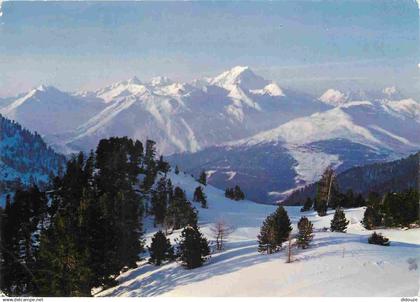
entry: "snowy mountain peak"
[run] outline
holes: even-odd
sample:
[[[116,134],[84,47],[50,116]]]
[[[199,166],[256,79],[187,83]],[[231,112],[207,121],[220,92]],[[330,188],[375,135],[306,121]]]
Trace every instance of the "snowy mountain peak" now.
[[[122,97],[126,97],[132,95],[144,94],[147,89],[142,83],[142,82],[135,77],[131,78],[131,79],[113,84],[103,89],[96,91],[96,96],[102,99],[107,103],[109,103],[119,99]]]
[[[127,84],[130,85],[140,85],[143,83],[135,76],[133,76],[133,77],[128,80],[127,79]]]
[[[329,105],[335,106],[339,106],[347,102],[348,99],[346,95],[342,92],[338,90],[332,89],[327,89],[329,90],[325,91],[323,95],[319,97],[319,99],[320,101]]]
[[[35,89],[35,90],[42,91],[46,91],[48,88],[49,87],[43,84],[42,84],[36,88]]]
[[[58,94],[56,93],[60,94],[65,93],[55,87],[54,86],[42,84],[30,91],[27,95],[31,95],[32,96],[37,94],[38,93],[47,93],[52,94],[50,93]]]
[[[404,99],[396,101],[389,101],[384,104],[384,106],[386,106],[391,109],[395,112],[405,117],[405,118],[409,118],[414,119],[420,122],[420,103],[410,98],[411,99]]]
[[[274,96],[285,96],[285,95],[283,91],[276,83],[272,82],[264,87],[265,88],[261,89],[250,90],[251,93],[256,94]]]
[[[224,72],[212,79],[210,79],[210,84],[218,86],[230,90],[235,86],[239,86],[243,89],[249,90],[254,89],[261,89],[265,86],[269,84],[269,82],[263,78],[257,75],[247,66],[236,66],[229,70]]]
[[[154,77],[150,80],[150,84],[153,86],[162,86],[169,85],[173,84],[173,81],[167,77],[165,76],[156,76],[158,77]]]
[[[394,86],[390,86],[392,87],[388,87],[384,88],[382,92],[387,95],[390,96],[398,92],[397,88]]]
[[[400,100],[404,98],[403,94],[394,86],[389,86],[391,87],[387,87],[382,90],[383,98],[390,100]]]

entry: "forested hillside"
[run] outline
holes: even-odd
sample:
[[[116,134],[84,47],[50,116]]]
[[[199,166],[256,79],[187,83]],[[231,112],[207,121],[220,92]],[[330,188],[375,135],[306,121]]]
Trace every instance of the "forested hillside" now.
[[[1,290],[8,295],[69,296],[90,296],[92,288],[100,287],[105,288],[115,285],[115,277],[125,270],[136,267],[139,256],[144,251],[143,230],[143,219],[148,215],[153,215],[155,225],[159,225],[167,231],[197,225],[197,211],[186,198],[185,193],[180,187],[173,187],[166,175],[170,167],[162,158],[156,158],[155,142],[148,139],[144,147],[139,140],[134,141],[126,137],[100,140],[95,152],[86,155],[81,152],[73,156],[67,163],[63,173],[52,178],[46,190],[40,190],[35,184],[26,189],[18,188],[11,197],[7,197],[4,209],[0,207],[0,262]],[[202,193],[194,200],[200,202],[202,207],[206,207],[206,196]],[[194,229],[193,236],[197,235],[198,229]]]
[[[419,181],[419,162],[420,152],[403,159],[385,163],[377,163],[365,166],[355,167],[338,174],[337,179],[337,183],[340,191],[345,192],[350,189],[356,193],[360,193],[365,196],[370,192],[376,192],[382,195],[391,191],[400,192],[412,188],[418,187]],[[287,205],[302,205],[307,197],[315,197],[317,183],[313,183],[291,194],[282,204]]]
[[[57,173],[59,169],[63,167],[65,163],[65,157],[57,153],[49,147],[48,147],[39,134],[31,132],[25,129],[19,124],[0,115],[0,192],[5,192],[16,189],[18,186],[33,183],[40,185],[45,184],[48,180],[50,173]]]

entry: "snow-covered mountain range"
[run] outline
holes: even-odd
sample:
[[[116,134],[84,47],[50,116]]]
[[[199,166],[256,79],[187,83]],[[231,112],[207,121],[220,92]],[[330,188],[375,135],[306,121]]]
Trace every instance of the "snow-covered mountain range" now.
[[[41,134],[56,150],[66,153],[94,148],[101,138],[112,136],[128,136],[139,140],[151,139],[156,141],[160,153],[167,155],[175,154],[170,159],[185,170],[195,173],[202,169],[209,170],[210,182],[219,187],[239,183],[259,192],[248,192],[250,199],[265,201],[279,199],[289,190],[316,180],[324,168],[331,165],[341,170],[356,165],[398,158],[420,149],[420,103],[412,98],[404,96],[394,86],[378,91],[341,91],[329,89],[319,97],[285,88],[280,84],[263,78],[252,71],[249,67],[237,66],[216,76],[185,83],[175,82],[165,77],[157,77],[147,81],[142,81],[135,77],[95,91],[67,93],[52,87],[41,86],[17,97],[4,99],[0,103],[0,113]]]
[[[280,88],[278,84],[264,79],[253,72],[250,68],[237,66],[213,78],[208,78],[187,83],[176,83],[165,77],[156,77],[144,83],[135,77],[129,80],[120,82],[98,90],[89,92],[65,93],[51,87],[39,87],[18,98],[0,110],[2,114],[19,122],[23,125],[44,135],[46,140],[61,150],[87,150],[95,146],[103,136],[124,135],[139,139],[149,138],[155,140],[163,154],[188,151],[193,152],[212,145],[243,138],[271,128],[278,124],[325,109],[326,105],[308,95]]]
[[[196,174],[203,169],[209,171],[210,182],[219,187],[240,184],[250,199],[260,201],[273,201],[281,200],[293,189],[317,181],[325,168],[332,166],[339,171],[343,171],[351,167],[396,159],[420,149],[420,127],[417,103],[412,100],[400,101],[360,101],[348,102],[328,110],[292,120],[267,131],[263,131],[251,137],[209,148],[193,153],[175,154],[168,159],[190,173]],[[410,109],[406,110],[405,103],[410,103]]]

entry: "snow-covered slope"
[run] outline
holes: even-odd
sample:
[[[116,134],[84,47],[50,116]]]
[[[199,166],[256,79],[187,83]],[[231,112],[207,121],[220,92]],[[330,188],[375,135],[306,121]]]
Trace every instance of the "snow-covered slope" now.
[[[371,231],[364,230],[360,223],[364,211],[363,207],[344,211],[350,222],[347,234],[322,231],[322,227],[328,227],[333,214],[330,210],[327,216],[321,218],[314,212],[304,214],[314,223],[315,235],[311,248],[304,250],[293,248],[293,263],[286,263],[286,249],[270,256],[257,254],[257,235],[262,222],[267,215],[275,211],[275,206],[258,204],[248,201],[236,202],[225,198],[222,191],[209,185],[204,189],[208,199],[208,209],[199,209],[199,223],[201,230],[208,239],[212,240],[211,226],[217,219],[222,218],[234,227],[235,231],[230,237],[224,251],[214,253],[204,266],[193,270],[187,270],[175,262],[159,267],[153,266],[144,261],[139,262],[139,267],[124,273],[118,277],[119,286],[100,292],[98,296],[253,296],[414,296],[418,294],[418,272],[413,264],[419,263],[420,239],[420,229],[406,230],[393,229],[382,231],[392,242],[390,247],[384,247],[367,244],[367,238]],[[178,175],[170,173],[170,177],[173,183],[185,189],[190,199],[197,184],[194,179],[182,173]],[[293,232],[296,232],[296,224],[301,215],[298,207],[286,207],[293,224]],[[156,230],[149,222],[146,232],[147,245]],[[170,236],[172,244],[181,232],[177,231]]]
[[[262,143],[275,142],[281,141],[291,145],[297,145],[308,144],[314,142],[335,139],[345,139],[358,143],[373,147],[378,147],[388,148],[394,150],[403,149],[411,149],[420,148],[420,137],[418,134],[420,130],[420,124],[417,119],[416,114],[419,104],[412,100],[410,101],[404,100],[402,101],[393,101],[381,103],[375,103],[366,101],[352,102],[347,103],[333,109],[306,117],[298,118],[283,124],[276,128],[262,132],[250,138],[231,143],[230,145],[238,145],[242,144],[253,145]]]
[[[348,169],[343,172],[338,174],[336,178],[338,186],[341,192],[347,192],[350,188],[354,193],[359,193],[366,197],[371,191],[376,192],[381,195],[391,192],[401,192],[418,187],[419,179],[419,173],[420,151],[405,158],[383,163],[377,163],[355,167]],[[294,192],[285,199],[281,204],[288,205],[303,205],[305,201],[308,197],[315,199],[317,183],[314,183]]]

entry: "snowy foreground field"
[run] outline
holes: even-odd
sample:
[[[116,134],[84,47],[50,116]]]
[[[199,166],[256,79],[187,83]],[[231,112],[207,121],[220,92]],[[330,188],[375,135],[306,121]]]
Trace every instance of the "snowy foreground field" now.
[[[391,246],[385,247],[368,244],[367,239],[372,232],[364,229],[360,222],[363,216],[364,208],[348,209],[345,213],[350,222],[347,233],[333,233],[329,231],[322,231],[322,227],[329,227],[333,212],[329,211],[327,216],[321,218],[314,212],[303,213],[314,223],[315,236],[310,248],[305,250],[293,248],[293,263],[286,263],[286,249],[271,255],[262,255],[257,252],[257,235],[265,217],[276,210],[274,206],[258,204],[248,201],[233,201],[224,197],[224,192],[208,185],[205,190],[208,199],[208,209],[199,209],[199,219],[201,231],[212,241],[210,227],[218,218],[222,218],[236,228],[235,232],[231,235],[224,251],[219,253],[214,253],[204,266],[188,271],[175,262],[160,267],[151,265],[145,261],[139,262],[139,267],[122,274],[118,279],[120,285],[102,292],[97,296],[293,296],[415,296],[419,294],[420,252],[420,229],[404,230],[395,229],[382,231],[391,241]],[[191,201],[194,189],[198,184],[190,176],[186,176],[170,174],[173,184],[183,187]],[[301,215],[299,207],[286,207],[293,224],[293,233],[297,230],[296,224]],[[150,222],[146,227],[147,246],[155,230]],[[180,230],[170,236],[172,242],[179,236]]]

